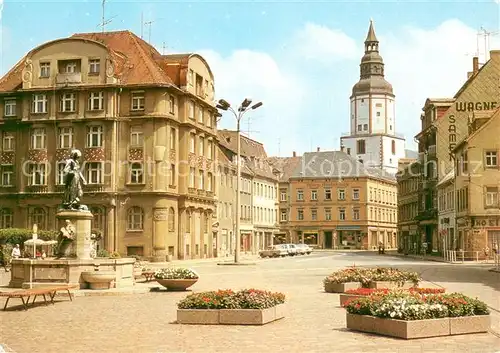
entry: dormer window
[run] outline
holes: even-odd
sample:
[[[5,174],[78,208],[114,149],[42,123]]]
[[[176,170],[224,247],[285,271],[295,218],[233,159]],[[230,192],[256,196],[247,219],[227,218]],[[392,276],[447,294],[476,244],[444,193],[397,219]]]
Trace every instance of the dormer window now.
[[[40,63],[40,77],[42,78],[46,78],[50,77],[50,63],[48,62],[44,62],[46,63]]]
[[[92,74],[98,74],[100,71],[100,59],[92,59],[90,60],[89,61],[89,73]]]

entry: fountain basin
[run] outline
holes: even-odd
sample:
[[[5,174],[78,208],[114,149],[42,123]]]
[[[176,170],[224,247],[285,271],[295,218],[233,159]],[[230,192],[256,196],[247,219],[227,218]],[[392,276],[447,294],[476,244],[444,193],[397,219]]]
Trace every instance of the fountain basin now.
[[[116,273],[113,271],[86,271],[81,273],[82,279],[89,284],[90,289],[109,289],[112,281],[114,281],[116,277]]]

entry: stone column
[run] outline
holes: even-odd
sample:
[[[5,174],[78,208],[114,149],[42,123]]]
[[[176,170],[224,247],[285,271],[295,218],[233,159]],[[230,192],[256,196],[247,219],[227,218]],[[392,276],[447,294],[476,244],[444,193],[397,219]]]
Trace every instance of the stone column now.
[[[153,211],[153,235],[154,253],[153,260],[159,262],[166,261],[167,250],[166,247],[166,236],[168,233],[168,208],[155,208]]]
[[[91,221],[94,217],[90,211],[78,211],[62,210],[57,213],[56,216],[60,224],[64,225],[67,219],[70,221],[74,228],[75,234],[75,239],[73,239],[73,249],[75,250],[77,258],[82,259],[90,259],[91,247]]]

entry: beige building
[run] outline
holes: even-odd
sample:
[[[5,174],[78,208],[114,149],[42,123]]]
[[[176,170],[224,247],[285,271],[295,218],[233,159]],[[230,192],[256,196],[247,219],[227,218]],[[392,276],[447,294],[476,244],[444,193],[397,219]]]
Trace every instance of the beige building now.
[[[214,101],[214,79],[209,66],[201,56],[194,54],[164,55],[129,31],[76,34],[71,37],[46,43],[32,50],[0,80],[0,132],[2,140],[0,159],[2,179],[0,190],[2,227],[30,228],[35,222],[40,229],[58,229],[55,215],[62,198],[62,164],[74,147],[83,152],[83,171],[88,183],[83,201],[94,214],[93,227],[104,235],[104,248],[129,255],[136,254],[164,261],[166,254],[176,258],[196,258],[213,256],[218,240],[212,229],[215,210],[214,187],[214,166],[216,162],[216,125]]]
[[[274,243],[289,243],[293,242],[293,233],[290,224],[291,195],[290,190],[290,184],[289,180],[294,171],[301,163],[301,157],[296,155],[294,151],[292,157],[270,157],[268,160],[273,167],[278,170],[278,201],[279,207],[278,211],[279,231],[275,233]]]
[[[475,114],[470,118],[469,135],[453,149],[457,170],[455,180],[456,202],[457,248],[462,249],[466,252],[465,256],[469,258],[475,258],[477,251],[480,257],[484,256],[485,249],[497,249],[500,244],[500,205],[499,198],[500,162],[499,158],[500,150],[500,110],[498,109],[490,116],[486,114]]]
[[[437,184],[438,202],[438,232],[439,237],[438,246],[439,250],[458,250],[461,246],[457,240],[457,237],[455,231],[455,183],[455,169],[453,169]]]
[[[342,151],[304,153],[302,161],[290,178],[290,227],[293,231],[293,241],[306,243],[319,248],[374,249],[381,243],[387,248],[397,248],[397,186],[395,177],[378,168],[369,168]]]
[[[418,222],[417,218],[419,210],[419,192],[421,188],[423,177],[421,171],[422,167],[419,161],[413,159],[413,163],[401,165],[400,169],[396,175],[397,182],[398,222],[398,240],[399,248],[405,253],[419,253],[420,249],[421,241],[418,229]]]

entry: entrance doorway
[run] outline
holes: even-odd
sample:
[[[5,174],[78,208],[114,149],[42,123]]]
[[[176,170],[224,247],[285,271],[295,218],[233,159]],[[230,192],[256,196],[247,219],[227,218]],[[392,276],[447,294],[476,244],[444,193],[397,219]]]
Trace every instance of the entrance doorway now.
[[[333,248],[333,243],[332,232],[326,232],[325,230],[324,234],[325,238],[325,248],[328,249]]]

